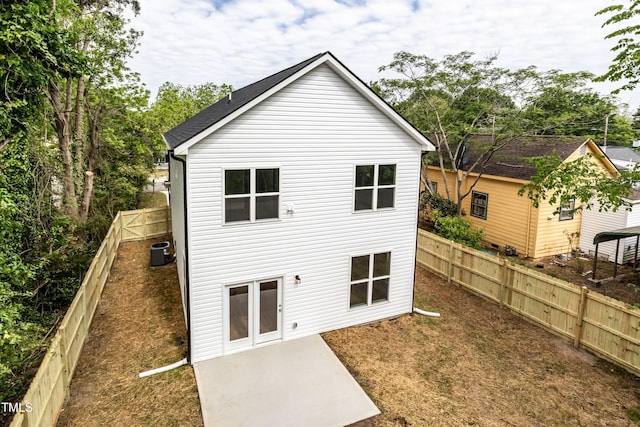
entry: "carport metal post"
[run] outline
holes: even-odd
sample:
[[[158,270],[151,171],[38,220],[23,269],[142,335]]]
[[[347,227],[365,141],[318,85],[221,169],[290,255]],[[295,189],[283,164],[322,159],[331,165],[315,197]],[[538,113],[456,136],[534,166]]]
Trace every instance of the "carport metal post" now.
[[[596,245],[594,257],[594,262],[592,272],[592,280],[595,279],[596,273],[597,263],[598,255],[599,241]]]
[[[619,254],[619,247],[620,239],[617,239],[616,242],[616,252],[614,262],[614,267],[613,278],[615,278],[617,274],[617,267],[618,263],[617,262]]]
[[[637,268],[638,250],[638,245],[640,242],[640,235],[637,235],[636,243],[635,247],[634,260],[633,271],[634,273],[637,272]]]

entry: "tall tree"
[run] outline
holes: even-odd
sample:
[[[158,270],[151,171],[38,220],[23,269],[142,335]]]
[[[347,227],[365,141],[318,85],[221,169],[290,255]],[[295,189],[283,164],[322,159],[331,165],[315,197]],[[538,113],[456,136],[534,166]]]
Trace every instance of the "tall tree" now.
[[[623,114],[616,98],[599,94],[587,86],[595,76],[588,72],[563,73],[558,70],[551,70],[540,74],[536,84],[537,90],[530,95],[523,106],[523,117],[531,133],[538,135],[563,135],[582,136],[593,139],[606,145],[629,145],[639,136],[633,128],[630,119]]]
[[[100,108],[100,103],[91,102],[91,93],[100,88],[117,85],[133,76],[127,68],[126,61],[134,52],[141,33],[127,27],[128,21],[124,17],[126,8],[131,8],[134,13],[139,13],[139,3],[134,0],[78,0],[77,4],[72,4],[57,15],[58,25],[69,29],[74,36],[73,45],[75,51],[86,59],[86,67],[80,75],[67,77],[49,83],[47,94],[54,112],[55,126],[62,165],[63,205],[67,214],[80,221],[86,221],[92,200],[95,175],[93,169],[99,150],[99,140],[89,141],[91,129],[87,122],[100,117],[100,112],[94,109]]]
[[[593,76],[588,72],[566,73],[556,70],[541,72],[532,66],[514,71],[495,67],[496,55],[476,61],[470,51],[449,55],[438,61],[422,55],[398,52],[390,64],[380,67],[380,71],[394,71],[402,76],[397,78],[385,78],[373,84],[374,88],[415,126],[431,139],[436,146],[435,159],[427,157],[426,162],[436,162],[439,166],[448,199],[456,204],[460,215],[463,200],[469,196],[494,154],[521,136],[534,135],[567,135],[603,138],[606,134],[609,143],[627,145],[638,136],[629,119],[619,114],[615,98],[602,96],[587,87]],[[467,149],[472,149],[475,154],[470,164],[464,161]],[[454,184],[450,185],[446,171],[453,171]],[[475,134],[483,134],[482,143],[471,137]],[[425,189],[431,192],[431,187],[425,183]]]
[[[12,141],[24,137],[28,131],[32,131],[40,124],[46,99],[42,89],[59,76],[73,76],[80,72],[82,65],[82,59],[71,47],[73,38],[71,32],[58,26],[52,18],[56,12],[48,0],[36,0],[12,1],[0,0],[0,79],[2,90],[0,94],[0,151]]]
[[[629,0],[625,3],[620,3],[608,6],[597,12],[595,16],[602,15],[608,16],[602,26],[618,27],[604,38],[616,40],[615,46],[611,49],[616,55],[607,72],[597,78],[598,82],[608,80],[614,82],[625,80],[628,81],[619,88],[615,89],[614,94],[624,90],[633,90],[640,82],[640,34],[640,24],[638,20],[640,13],[640,0]]]
[[[454,194],[450,193],[449,185],[445,185],[448,198],[456,203],[460,214],[463,199],[469,195],[482,173],[483,165],[490,161],[494,153],[511,142],[514,136],[522,133],[519,109],[513,101],[527,96],[527,86],[537,75],[532,68],[513,72],[496,66],[496,55],[476,61],[472,52],[464,51],[454,55],[447,55],[440,61],[421,55],[416,55],[406,52],[397,52],[390,64],[380,67],[380,71],[394,71],[400,74],[400,78],[383,78],[374,84],[374,88],[415,126],[432,140],[437,149],[435,153],[444,182],[447,183],[446,169],[454,171]],[[462,166],[460,160],[471,141],[469,136],[479,133],[491,135],[490,143],[475,149],[481,152],[472,165]],[[473,172],[479,173],[466,191],[464,184]],[[429,192],[431,186],[425,185]]]
[[[165,151],[164,144],[159,136],[179,124],[186,120],[233,91],[233,87],[229,85],[225,84],[218,85],[210,82],[198,85],[186,86],[169,82],[165,82],[159,89],[155,100],[145,115],[148,125],[158,137],[157,144],[160,150]]]

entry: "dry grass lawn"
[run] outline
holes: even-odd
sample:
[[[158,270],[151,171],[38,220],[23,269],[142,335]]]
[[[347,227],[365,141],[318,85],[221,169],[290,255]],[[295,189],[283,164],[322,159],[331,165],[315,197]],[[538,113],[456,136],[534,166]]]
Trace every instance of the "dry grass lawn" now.
[[[360,425],[395,426],[624,426],[635,425],[626,414],[640,408],[640,380],[610,365],[496,306],[442,280],[422,269],[417,268],[416,307],[442,313],[441,319],[410,315],[369,325],[331,332],[323,335],[325,339],[382,411],[381,416]],[[121,247],[71,386],[71,396],[59,421],[59,426],[202,426],[196,383],[192,369],[185,367],[143,379],[138,378],[139,372],[173,363],[184,356],[184,325],[174,265],[148,268],[150,241],[125,243]]]
[[[171,371],[140,379],[138,373],[174,363],[186,355],[186,334],[175,265],[149,268],[149,247],[152,241],[122,242],[93,321],[90,332],[70,387],[70,397],[58,421],[59,426],[202,426],[202,419],[194,373],[189,365]]]
[[[432,318],[414,314],[396,319],[324,334],[325,339],[383,412],[376,420],[378,426],[457,426],[464,425],[497,426],[622,426],[636,425],[627,417],[627,410],[632,413],[640,407],[640,380],[586,352],[576,350],[568,343],[490,303],[440,279],[421,268],[417,268],[416,306],[426,310],[441,312],[442,318]]]

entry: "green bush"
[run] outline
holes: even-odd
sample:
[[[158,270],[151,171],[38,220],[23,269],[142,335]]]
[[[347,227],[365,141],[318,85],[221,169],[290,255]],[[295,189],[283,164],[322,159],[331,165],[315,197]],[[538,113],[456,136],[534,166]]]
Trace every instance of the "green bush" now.
[[[471,221],[461,217],[453,216],[443,216],[439,214],[435,214],[433,219],[434,221],[434,231],[439,235],[445,238],[476,249],[483,249],[483,246],[481,242],[483,235],[483,229],[475,230],[471,230]]]
[[[425,192],[422,197],[419,205],[421,209],[424,209],[428,217],[430,217],[433,222],[434,218],[434,213],[436,212],[441,215],[446,216],[457,216],[457,205],[452,201],[438,194],[430,194]]]

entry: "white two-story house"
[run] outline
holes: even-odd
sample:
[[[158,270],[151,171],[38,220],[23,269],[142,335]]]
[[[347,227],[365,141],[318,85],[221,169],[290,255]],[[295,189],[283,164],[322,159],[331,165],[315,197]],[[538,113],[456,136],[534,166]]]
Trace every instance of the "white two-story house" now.
[[[163,135],[170,153],[170,185],[174,243],[189,338],[189,356],[191,363],[259,346],[412,312],[420,169],[422,152],[435,149],[429,141],[398,114],[337,59],[327,51],[234,92]]]

